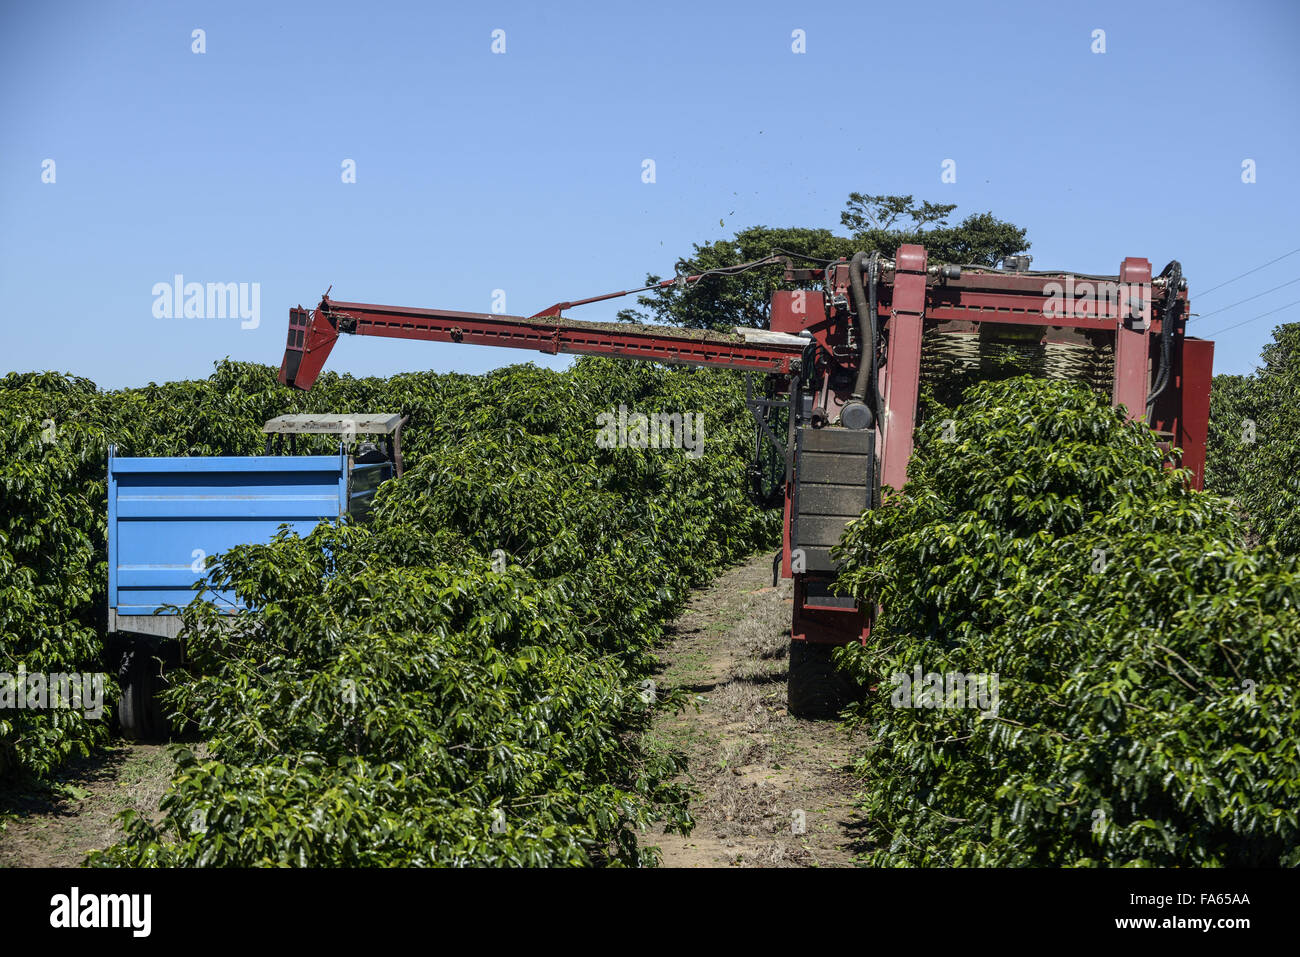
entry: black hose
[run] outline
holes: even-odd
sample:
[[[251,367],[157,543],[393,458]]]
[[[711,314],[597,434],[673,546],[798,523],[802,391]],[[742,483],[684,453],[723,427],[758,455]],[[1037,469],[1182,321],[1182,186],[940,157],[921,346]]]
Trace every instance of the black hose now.
[[[1170,262],[1160,274],[1166,278],[1164,301],[1162,305],[1162,326],[1160,346],[1160,364],[1152,390],[1147,400],[1147,411],[1149,420],[1156,400],[1165,391],[1171,378],[1172,354],[1172,346],[1178,295],[1182,281],[1181,264],[1176,260]]]
[[[856,379],[851,398],[861,402],[865,400],[872,377],[873,369],[873,360],[876,352],[875,331],[872,321],[872,313],[863,280],[863,263],[871,255],[863,251],[859,251],[851,258],[849,276],[854,308],[858,320],[861,355]]]
[[[873,252],[870,260],[868,290],[869,294],[869,318],[872,331],[871,370],[869,386],[873,407],[878,420],[883,403],[879,394],[878,366],[879,354],[878,342],[880,326],[878,312],[878,284],[880,268],[879,253]]]

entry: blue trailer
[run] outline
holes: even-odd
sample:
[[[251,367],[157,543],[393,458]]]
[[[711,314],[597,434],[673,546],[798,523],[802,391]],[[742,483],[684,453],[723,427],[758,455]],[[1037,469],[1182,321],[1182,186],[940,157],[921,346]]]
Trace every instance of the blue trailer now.
[[[268,454],[274,438],[281,445],[303,434],[340,434],[345,439],[332,455],[276,455],[225,457],[121,457],[110,447],[108,463],[108,630],[122,650],[123,698],[117,713],[124,732],[131,737],[157,737],[167,732],[154,700],[165,664],[180,659],[181,622],[177,612],[195,597],[195,584],[204,577],[206,560],[236,545],[268,542],[283,525],[304,536],[321,522],[367,513],[379,484],[401,470],[399,430],[406,420],[400,416],[316,416],[282,416],[266,423]],[[209,593],[205,596],[231,615],[245,610],[232,591]],[[370,433],[388,436],[387,454],[368,442],[349,452],[349,443],[357,436]]]

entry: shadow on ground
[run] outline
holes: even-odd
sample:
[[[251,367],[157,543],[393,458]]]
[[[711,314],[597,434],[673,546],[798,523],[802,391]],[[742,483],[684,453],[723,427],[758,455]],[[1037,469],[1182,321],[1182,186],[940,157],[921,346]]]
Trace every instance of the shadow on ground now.
[[[662,666],[654,681],[664,692],[685,689],[691,702],[681,714],[661,713],[647,737],[647,746],[684,752],[689,766],[682,780],[692,791],[691,811],[698,823],[689,838],[660,832],[646,836],[646,843],[660,847],[664,866],[851,866],[870,844],[854,798],[859,782],[851,767],[865,747],[865,734],[847,730],[835,722],[795,719],[786,712],[786,680],[792,599],[790,582],[771,586],[770,556],[761,555],[722,574],[713,584],[695,593],[659,654]]]

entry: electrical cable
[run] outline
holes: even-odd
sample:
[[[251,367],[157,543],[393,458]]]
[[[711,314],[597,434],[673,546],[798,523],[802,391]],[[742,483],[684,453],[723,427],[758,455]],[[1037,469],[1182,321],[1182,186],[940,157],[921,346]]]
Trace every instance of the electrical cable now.
[[[1226,332],[1244,325],[1294,306],[1300,305],[1300,300],[1296,300],[1232,325],[1206,334],[1210,336],[1218,336]]]
[[[1194,318],[1203,319],[1212,316],[1263,296],[1280,289],[1294,284],[1300,282],[1300,276],[1287,282],[1271,288],[1255,295],[1212,311],[1208,313],[1200,314]]]
[[[1300,252],[1299,247],[1276,258],[1251,269],[1241,274],[1202,291],[1197,292],[1198,298],[1267,267]]]
[[[833,264],[839,260],[833,259],[826,259],[795,252],[779,247],[773,247],[773,252],[810,262],[818,263],[824,265]]]

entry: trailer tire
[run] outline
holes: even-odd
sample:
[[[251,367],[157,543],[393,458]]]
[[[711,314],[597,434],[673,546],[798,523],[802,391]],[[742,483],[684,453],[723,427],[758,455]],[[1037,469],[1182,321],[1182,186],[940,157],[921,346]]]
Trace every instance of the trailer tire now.
[[[818,719],[833,718],[857,697],[857,690],[853,682],[835,666],[832,656],[836,646],[792,640],[790,645],[787,712],[795,717]]]
[[[149,644],[143,641],[135,641],[125,650],[119,673],[121,692],[117,710],[118,721],[123,737],[135,741],[161,741],[168,737],[170,728],[157,699],[157,693],[160,689],[159,662]]]

